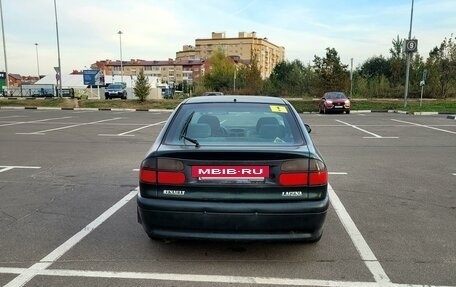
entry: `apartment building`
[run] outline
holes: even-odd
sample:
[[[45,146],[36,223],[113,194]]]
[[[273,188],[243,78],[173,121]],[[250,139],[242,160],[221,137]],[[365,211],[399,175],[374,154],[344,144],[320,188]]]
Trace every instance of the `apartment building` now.
[[[189,45],[184,45],[182,51],[176,52],[176,61],[189,60],[205,60],[210,58],[213,53],[219,50],[223,51],[228,56],[234,56],[239,57],[241,62],[250,62],[254,56],[256,57],[261,74],[263,78],[268,78],[276,65],[285,60],[285,48],[269,42],[267,38],[258,38],[255,32],[239,32],[237,38],[227,38],[224,32],[217,33],[213,31],[211,39],[195,39],[195,46]]]
[[[122,63],[118,60],[113,61],[107,60],[98,61],[90,66],[93,69],[97,69],[101,70],[105,76],[114,75],[118,75],[131,76],[139,74],[140,70],[143,70],[145,75],[159,78],[163,83],[176,84],[186,82],[190,84],[200,79],[203,72],[202,69],[203,68],[201,60],[175,60],[171,59],[158,61],[158,60],[151,61],[138,59],[132,59],[129,61],[122,61]]]
[[[145,74],[159,78],[163,83],[176,84],[186,82],[189,84],[199,81],[205,71],[210,71],[210,58],[214,52],[221,50],[232,59],[236,65],[245,65],[251,63],[253,57],[256,57],[262,78],[268,78],[276,65],[284,60],[285,48],[274,44],[268,41],[267,38],[258,38],[255,32],[239,32],[237,38],[226,38],[224,33],[217,33],[213,32],[211,39],[195,39],[195,46],[188,45],[184,45],[182,51],[176,52],[176,59],[160,60],[149,61],[151,60],[132,59],[129,61],[122,61],[122,66],[120,60],[106,60],[98,61],[90,66],[94,69],[102,70],[105,76],[116,75],[121,75],[121,69],[124,76],[137,75],[142,68]]]

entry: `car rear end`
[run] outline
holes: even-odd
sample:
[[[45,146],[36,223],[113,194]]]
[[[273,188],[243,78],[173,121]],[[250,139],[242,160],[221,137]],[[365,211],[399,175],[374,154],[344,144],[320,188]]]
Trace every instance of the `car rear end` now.
[[[285,102],[267,105],[265,114],[272,113],[279,113],[286,121],[284,128],[289,130],[294,129],[293,140],[282,132],[280,137],[265,139],[255,132],[256,126],[241,125],[227,116],[222,122],[228,130],[227,135],[221,135],[204,137],[201,132],[195,137],[188,138],[197,142],[180,139],[181,145],[173,137],[173,132],[180,127],[179,111],[171,118],[148,155],[141,163],[140,176],[140,191],[138,195],[138,220],[143,226],[147,234],[153,238],[209,239],[228,240],[283,240],[318,241],[321,235],[329,203],[327,191],[327,171],[325,163],[316,150],[302,123],[292,107]],[[216,109],[223,109],[229,114],[230,110],[221,103],[206,107],[220,118],[224,116],[223,112],[217,115]],[[274,128],[270,123],[266,128],[268,136]],[[194,112],[199,108],[195,106],[188,109]],[[253,105],[246,105],[246,110],[251,109]],[[183,112],[182,120],[189,115]],[[248,115],[241,112],[236,117]],[[242,108],[240,104],[234,108]]]

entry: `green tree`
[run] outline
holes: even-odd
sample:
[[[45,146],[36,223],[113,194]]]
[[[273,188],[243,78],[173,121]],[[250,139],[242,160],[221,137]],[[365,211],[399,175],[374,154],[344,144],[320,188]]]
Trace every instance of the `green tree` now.
[[[310,66],[304,66],[300,60],[295,60],[291,62],[287,61],[282,62],[275,66],[269,78],[265,83],[265,91],[269,94],[274,96],[291,97],[302,97],[313,93],[312,89],[318,85],[315,82],[316,77],[314,72]]]
[[[141,69],[138,76],[136,82],[135,80],[134,93],[136,97],[138,97],[141,102],[145,101],[150,92],[151,87],[147,77],[145,77],[143,69]]]
[[[390,62],[381,55],[379,56],[375,56],[368,59],[362,64],[359,70],[360,74],[364,77],[368,79],[377,77],[384,76],[389,78],[391,75],[391,71]]]
[[[438,48],[436,47],[430,51],[428,60],[427,61],[428,72],[429,76],[428,81],[431,93],[438,97],[445,98],[449,95],[451,91],[455,92],[456,88],[456,46],[455,39],[452,34],[450,38],[445,38]]]
[[[252,54],[252,59],[251,63],[247,66],[245,68],[244,72],[240,73],[241,78],[242,80],[242,75],[243,76],[245,80],[245,84],[246,94],[250,94],[257,95],[262,93],[263,87],[263,81],[261,76],[261,72],[258,66],[258,62],[256,54]]]
[[[399,35],[397,35],[397,38],[392,40],[392,44],[393,46],[390,50],[391,57],[389,58],[390,66],[391,71],[390,80],[393,86],[398,86],[403,85],[404,81],[405,69],[405,54],[402,48],[404,44],[404,39],[400,39]]]
[[[203,75],[203,83],[204,87],[208,90],[225,92],[232,89],[234,80],[235,65],[232,59],[224,54],[223,51],[219,50],[212,55],[210,59],[211,70]]]
[[[315,55],[313,60],[314,64],[314,68],[320,82],[321,93],[328,91],[347,91],[349,86],[349,74],[347,70],[348,65],[342,64],[339,56],[337,52],[334,48],[326,48],[326,57],[321,58]]]

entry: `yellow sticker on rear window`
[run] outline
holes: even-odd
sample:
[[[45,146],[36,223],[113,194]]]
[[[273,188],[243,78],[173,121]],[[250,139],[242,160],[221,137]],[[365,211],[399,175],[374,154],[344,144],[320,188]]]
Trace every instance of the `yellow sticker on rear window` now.
[[[272,112],[287,113],[287,110],[285,106],[280,106],[270,105],[270,108]]]

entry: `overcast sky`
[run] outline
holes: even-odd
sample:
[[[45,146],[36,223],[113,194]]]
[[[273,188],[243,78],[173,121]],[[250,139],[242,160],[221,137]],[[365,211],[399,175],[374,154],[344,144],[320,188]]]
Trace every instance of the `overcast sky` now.
[[[147,60],[164,60],[175,57],[175,53],[186,44],[194,45],[196,38],[211,38],[211,32],[225,32],[227,37],[237,37],[239,31],[255,31],[258,37],[265,37],[274,44],[285,47],[286,60],[298,59],[306,64],[311,63],[315,55],[324,56],[326,47],[336,48],[344,64],[350,64],[350,58],[354,58],[355,67],[374,55],[388,56],[392,40],[398,35],[402,38],[408,37],[410,20],[411,0],[228,0],[56,0],[60,43],[62,73],[69,73],[74,69],[82,70],[98,60],[109,59],[120,59],[119,29],[123,32],[122,37],[123,61],[135,58]],[[53,0],[3,0],[3,17],[8,67],[8,72],[24,75],[37,75],[36,43],[38,43],[38,54],[40,74],[52,74],[57,63],[57,48],[56,25]],[[418,48],[421,55],[427,58],[429,51],[456,32],[456,0],[415,0],[412,36],[419,40]],[[1,46],[0,70],[6,70]]]

